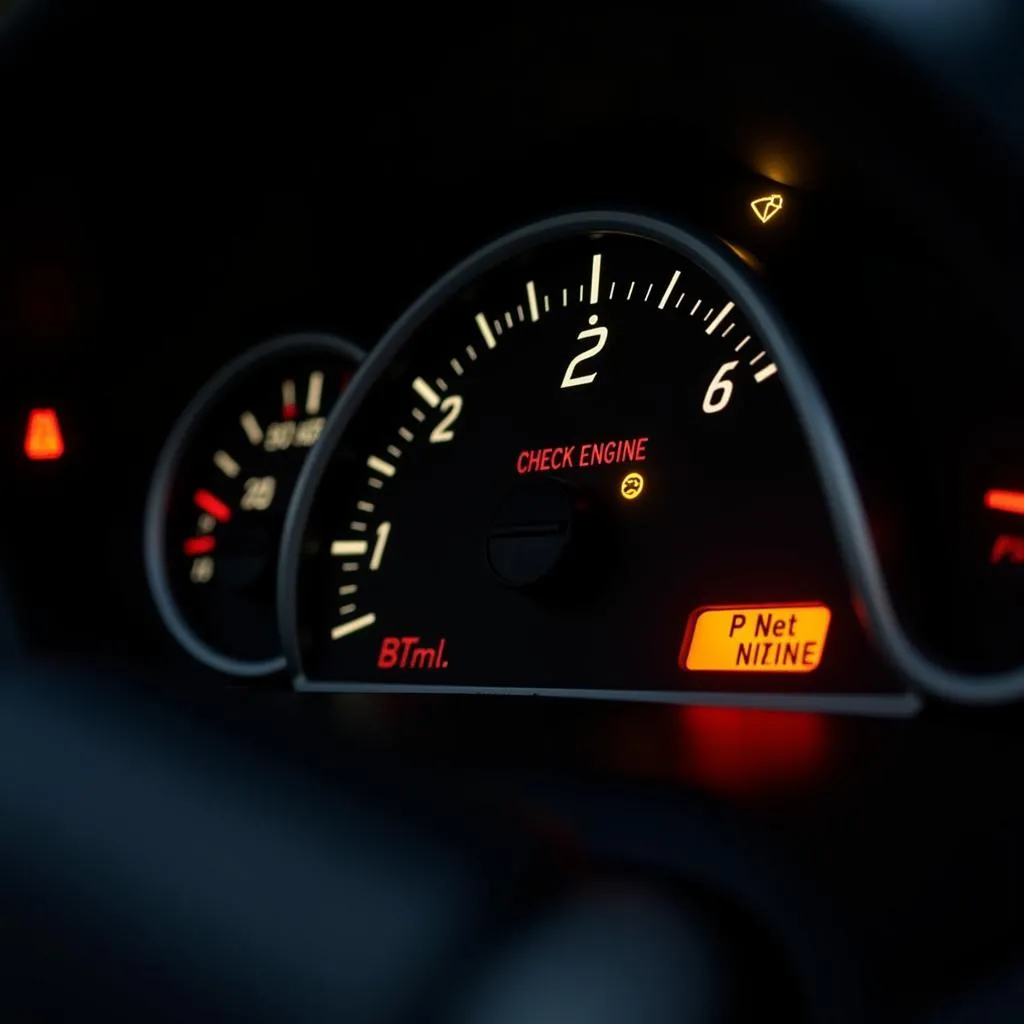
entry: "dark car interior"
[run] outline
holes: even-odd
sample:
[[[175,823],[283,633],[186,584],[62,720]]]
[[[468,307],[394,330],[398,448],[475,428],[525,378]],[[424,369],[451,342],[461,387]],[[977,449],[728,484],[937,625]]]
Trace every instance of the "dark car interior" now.
[[[0,180],[0,464],[7,510],[0,542],[0,997],[5,1021],[88,1019],[609,1024],[758,1021],[980,1023],[1024,1020],[1024,411],[1020,303],[1024,109],[1024,9],[1008,0],[698,0],[674,6],[419,8],[301,4],[263,8],[28,0],[0,8],[0,81],[6,102]]]

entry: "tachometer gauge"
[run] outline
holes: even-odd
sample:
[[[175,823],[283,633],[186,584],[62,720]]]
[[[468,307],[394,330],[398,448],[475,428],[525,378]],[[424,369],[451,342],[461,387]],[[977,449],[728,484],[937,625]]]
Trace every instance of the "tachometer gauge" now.
[[[194,657],[224,672],[246,676],[266,675],[284,667],[274,605],[277,559],[284,513],[303,460],[319,438],[327,414],[363,356],[360,350],[346,341],[325,335],[296,335],[266,342],[223,369],[201,390],[176,425],[158,461],[147,506],[145,529],[146,571],[157,607],[171,633]]]
[[[711,266],[731,257],[675,228],[627,215],[579,215],[539,224],[487,248],[440,282],[395,325],[342,401],[299,485],[282,554],[280,610],[290,665],[302,688],[487,689],[623,696],[726,691],[734,694],[852,692],[890,688],[892,677],[871,660],[855,615],[806,441],[782,386],[779,367]]]

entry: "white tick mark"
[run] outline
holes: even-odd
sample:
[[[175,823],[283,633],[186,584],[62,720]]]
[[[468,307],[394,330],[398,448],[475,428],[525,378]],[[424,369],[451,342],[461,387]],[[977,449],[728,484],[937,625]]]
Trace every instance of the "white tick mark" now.
[[[680,271],[676,270],[673,275],[668,284],[658,304],[658,309],[664,309],[677,282],[680,276]]]

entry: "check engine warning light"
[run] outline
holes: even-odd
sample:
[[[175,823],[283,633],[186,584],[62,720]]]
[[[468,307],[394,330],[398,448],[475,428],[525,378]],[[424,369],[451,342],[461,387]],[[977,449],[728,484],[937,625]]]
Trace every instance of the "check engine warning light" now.
[[[679,667],[692,671],[783,673],[809,673],[819,666],[825,647],[831,616],[829,608],[819,603],[750,607],[722,607],[698,609],[691,615],[679,658]]]
[[[620,485],[620,494],[627,500],[635,500],[643,492],[644,486],[644,478],[640,473],[632,472],[624,477]]]

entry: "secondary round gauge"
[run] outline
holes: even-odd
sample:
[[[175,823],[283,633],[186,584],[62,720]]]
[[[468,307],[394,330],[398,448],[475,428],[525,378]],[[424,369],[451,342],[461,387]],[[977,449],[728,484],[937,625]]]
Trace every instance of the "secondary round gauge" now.
[[[860,673],[866,655],[808,447],[783,387],[775,360],[710,267],[730,257],[674,228],[623,214],[564,217],[520,232],[478,253],[427,293],[390,331],[341,402],[300,482],[282,551],[280,609],[288,658],[300,686],[509,689],[630,693],[727,689],[733,692],[861,690],[892,683],[884,672]]]
[[[177,423],[158,460],[146,510],[145,553],[147,575],[158,608],[169,630],[190,654],[214,668],[237,675],[258,676],[284,667],[275,609],[276,567],[284,514],[303,461],[320,436],[327,415],[361,359],[362,351],[346,341],[326,335],[304,334],[275,339],[251,351],[224,368],[203,387]]]

